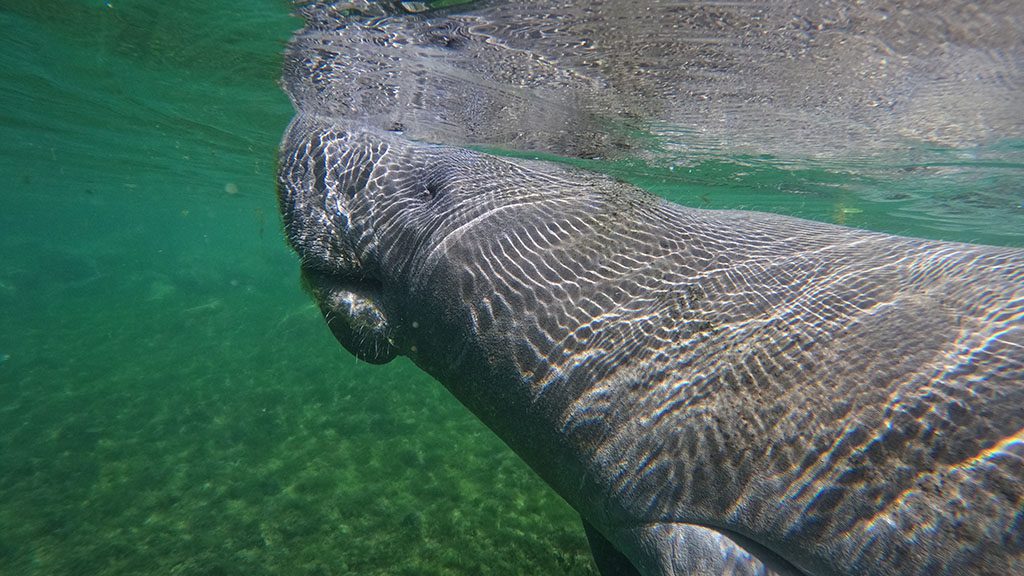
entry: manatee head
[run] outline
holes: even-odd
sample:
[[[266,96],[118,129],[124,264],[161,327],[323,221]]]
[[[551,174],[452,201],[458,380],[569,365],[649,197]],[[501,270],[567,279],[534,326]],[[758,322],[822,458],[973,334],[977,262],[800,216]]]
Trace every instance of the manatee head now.
[[[537,173],[521,162],[507,161],[469,150],[413,143],[382,133],[344,130],[299,118],[293,124],[283,144],[279,174],[279,196],[287,238],[300,257],[303,278],[336,338],[349,352],[370,363],[386,363],[398,354],[415,357],[429,347],[432,355],[456,353],[450,343],[469,339],[462,332],[480,327],[473,320],[473,303],[501,289],[488,268],[496,257],[508,265],[529,255],[511,253],[493,254],[494,243],[515,230],[552,226],[574,213],[588,213],[587,195],[566,194],[565,182],[547,172]],[[438,362],[451,362],[451,358],[433,358]]]

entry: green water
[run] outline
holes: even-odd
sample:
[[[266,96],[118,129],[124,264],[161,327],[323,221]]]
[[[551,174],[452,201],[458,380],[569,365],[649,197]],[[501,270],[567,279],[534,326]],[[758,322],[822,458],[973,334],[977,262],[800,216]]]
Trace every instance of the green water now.
[[[283,1],[210,2],[0,0],[0,279],[0,575],[178,574],[594,574],[576,515],[438,385],[403,359],[379,368],[359,363],[338,347],[299,285],[296,262],[281,234],[273,188],[273,153],[292,109],[277,85],[283,45],[299,24]],[[950,153],[949,166],[891,167],[901,178],[859,175],[849,170],[795,167],[763,158],[710,159],[673,169],[636,163],[583,163],[696,207],[764,209],[900,233],[1022,246],[1021,146],[1005,143],[970,156]]]

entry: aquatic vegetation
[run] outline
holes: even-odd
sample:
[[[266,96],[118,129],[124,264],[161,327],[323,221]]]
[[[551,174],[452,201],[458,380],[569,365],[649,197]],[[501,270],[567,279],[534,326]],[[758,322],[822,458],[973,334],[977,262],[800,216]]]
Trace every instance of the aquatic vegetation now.
[[[0,484],[1,565],[19,574],[118,574],[141,573],[222,574],[480,574],[539,573],[591,574],[587,547],[572,512],[438,386],[405,363],[374,371],[341,353],[292,278],[270,284],[263,293],[225,292],[218,301],[219,314],[200,314],[212,308],[185,290],[170,291],[158,299],[145,298],[150,282],[141,276],[137,285],[74,292],[50,310],[30,298],[16,308],[5,306],[1,313],[23,328],[35,317],[47,330],[23,330],[15,341],[3,334],[0,344],[20,361],[0,365]]]

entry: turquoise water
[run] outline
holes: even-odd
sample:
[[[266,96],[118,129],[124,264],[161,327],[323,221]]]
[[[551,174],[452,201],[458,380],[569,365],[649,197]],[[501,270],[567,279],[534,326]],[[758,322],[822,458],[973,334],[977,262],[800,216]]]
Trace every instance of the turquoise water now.
[[[0,575],[184,574],[593,574],[588,550],[574,513],[437,384],[402,359],[380,368],[357,362],[338,346],[298,283],[298,266],[282,237],[273,186],[274,152],[292,109],[277,83],[284,43],[300,24],[284,1],[210,2],[0,0],[0,192]],[[925,150],[919,163],[814,166],[765,157],[731,156],[659,166],[632,161],[575,163],[641,184],[666,197],[694,206],[768,210],[901,234],[1008,245],[1024,246],[1024,143],[1005,141],[970,150]]]

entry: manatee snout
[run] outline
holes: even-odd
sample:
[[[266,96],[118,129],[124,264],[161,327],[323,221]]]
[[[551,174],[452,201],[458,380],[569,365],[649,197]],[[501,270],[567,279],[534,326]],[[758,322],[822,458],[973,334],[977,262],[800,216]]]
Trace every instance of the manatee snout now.
[[[313,129],[297,121],[284,141],[278,175],[279,202],[287,239],[300,257],[303,283],[318,305],[331,332],[343,347],[357,357],[369,363],[380,364],[390,361],[397,354],[391,336],[391,324],[382,304],[383,285],[368,254],[373,252],[372,231],[364,224],[373,220],[365,214],[368,203],[361,199],[381,151],[352,142],[348,134],[327,129]]]
[[[332,334],[343,347],[359,359],[372,364],[383,364],[393,360],[397,353],[392,337],[391,325],[380,303],[382,293],[378,282],[370,281],[357,283],[336,281],[308,270],[303,270],[303,283],[317,303]]]

